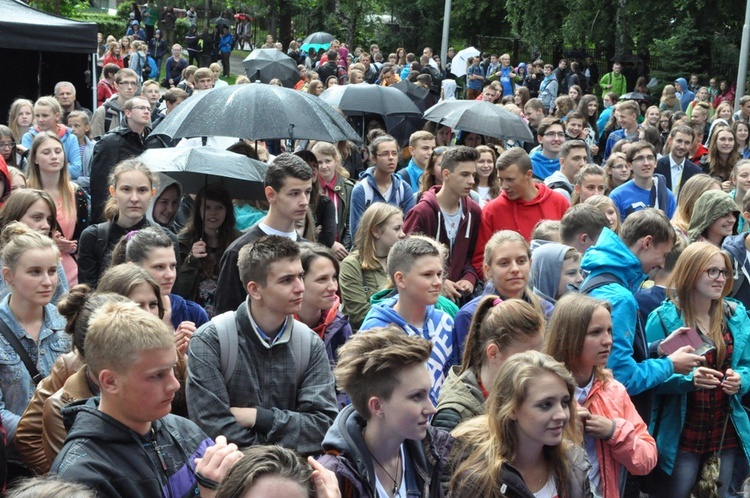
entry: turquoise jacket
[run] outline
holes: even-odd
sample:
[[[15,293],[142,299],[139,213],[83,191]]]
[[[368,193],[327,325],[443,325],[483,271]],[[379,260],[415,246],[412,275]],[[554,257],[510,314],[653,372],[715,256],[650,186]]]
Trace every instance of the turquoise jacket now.
[[[634,344],[638,312],[638,305],[634,295],[646,277],[642,270],[641,263],[615,233],[608,228],[604,228],[596,244],[587,250],[581,262],[581,269],[589,273],[589,278],[605,273],[613,274],[621,282],[607,284],[593,290],[590,295],[595,298],[609,301],[612,307],[613,344],[607,367],[612,370],[614,377],[625,386],[629,395],[634,396],[659,386],[674,372],[672,361],[667,358],[650,358],[637,363],[634,357]]]
[[[654,434],[659,424],[656,440],[659,456],[659,465],[666,473],[671,475],[677,453],[680,436],[685,420],[688,393],[694,390],[691,375],[674,374],[657,389],[651,425],[648,432]],[[750,333],[750,322],[745,307],[740,302],[730,298],[724,300],[738,305],[726,325],[733,336],[734,346],[730,367],[742,377],[741,387],[738,393],[730,398],[730,408],[731,420],[742,444],[746,456],[750,459],[750,419],[741,404],[741,397],[750,390],[750,347],[748,347],[748,337]],[[651,314],[646,327],[648,341],[654,341],[663,338],[677,328],[685,326],[678,310],[672,302],[666,301]]]

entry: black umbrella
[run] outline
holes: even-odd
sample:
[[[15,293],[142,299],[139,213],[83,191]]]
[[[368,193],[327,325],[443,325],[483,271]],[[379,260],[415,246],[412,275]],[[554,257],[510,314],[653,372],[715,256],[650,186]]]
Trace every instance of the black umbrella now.
[[[423,129],[425,122],[425,120],[420,117],[410,116],[386,116],[384,120],[386,128],[389,134],[395,138],[401,147],[407,146],[412,133]]]
[[[220,25],[229,26],[231,25],[231,21],[227,19],[222,17],[218,17],[218,18],[212,20],[211,23],[218,26]]]
[[[397,89],[378,85],[362,84],[336,85],[326,90],[321,94],[320,98],[331,105],[338,108],[347,115],[377,114],[383,116],[421,116],[421,112],[408,96]]]
[[[342,140],[361,141],[357,134],[338,112],[320,99],[305,92],[263,84],[247,84],[230,86],[201,92],[178,105],[151,133],[172,138],[211,136],[237,137],[253,140],[296,139],[319,140],[334,143]]]
[[[651,100],[650,96],[639,92],[630,92],[624,94],[620,96],[619,100],[628,100],[647,101]]]
[[[429,109],[424,115],[424,119],[449,126],[454,129],[499,138],[529,142],[534,140],[527,124],[518,116],[497,105],[482,101],[467,101],[456,100],[441,102]]]
[[[265,200],[264,179],[267,166],[266,164],[243,155],[211,147],[183,147],[179,148],[148,149],[137,158],[153,172],[164,174],[179,182],[184,193],[195,194],[206,185],[218,183],[227,189],[233,199]]]
[[[278,78],[286,88],[292,88],[300,81],[300,77],[295,60],[276,48],[268,49],[259,48],[254,50],[242,61],[247,75],[252,81],[260,81],[263,83],[269,83],[273,78]]]
[[[424,112],[426,108],[426,100],[430,93],[429,89],[423,87],[415,84],[407,80],[403,80],[392,85],[392,87],[398,89],[404,93],[416,104],[420,111]]]

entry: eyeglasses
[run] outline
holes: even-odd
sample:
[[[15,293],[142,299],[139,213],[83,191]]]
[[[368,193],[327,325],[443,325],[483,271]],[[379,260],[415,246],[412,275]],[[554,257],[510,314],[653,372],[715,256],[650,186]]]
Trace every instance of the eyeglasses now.
[[[565,138],[565,133],[563,132],[548,132],[543,134],[544,137],[555,138]]]
[[[705,271],[709,278],[713,280],[717,280],[720,276],[726,280],[729,275],[729,270],[714,268],[710,268]]]
[[[151,112],[151,108],[147,106],[134,106],[130,109],[133,110],[138,110]]]
[[[5,143],[0,143],[0,148],[9,149],[13,148],[16,144],[15,142],[3,142]]]
[[[138,83],[135,81],[122,81],[118,83],[116,83],[120,86],[137,86]]]
[[[398,156],[398,152],[396,151],[388,151],[384,152],[376,154],[377,157],[396,157]]]
[[[642,164],[646,162],[647,161],[650,163],[654,163],[656,160],[655,156],[651,155],[647,156],[640,156],[633,158],[631,162],[634,164],[638,163]]]

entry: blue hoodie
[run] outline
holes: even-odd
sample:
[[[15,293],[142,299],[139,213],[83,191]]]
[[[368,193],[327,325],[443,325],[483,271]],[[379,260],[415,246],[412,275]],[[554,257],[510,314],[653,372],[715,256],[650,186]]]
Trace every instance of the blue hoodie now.
[[[421,330],[407,323],[393,308],[399,298],[396,296],[385,300],[378,304],[373,306],[367,314],[358,332],[394,324],[400,327],[409,335],[417,335],[429,340],[433,343],[433,348],[427,364],[432,378],[432,387],[430,391],[430,397],[433,403],[437,406],[439,391],[453,364],[452,356],[456,346],[453,331],[454,320],[446,313],[436,309],[433,305],[427,306],[424,324]]]
[[[609,301],[612,307],[613,339],[612,349],[607,366],[613,372],[615,379],[624,384],[631,397],[659,386],[674,373],[673,363],[667,358],[643,359],[637,362],[634,356],[634,340],[646,340],[635,335],[639,310],[634,294],[646,278],[639,260],[610,228],[604,228],[595,245],[587,250],[582,260],[581,269],[589,273],[587,280],[605,273],[614,275],[620,283],[609,283],[591,291],[590,296]]]
[[[677,78],[674,83],[680,83],[682,91],[677,93],[677,97],[679,98],[683,111],[687,111],[689,105],[695,98],[695,93],[689,90],[686,79],[682,78]]]
[[[541,148],[540,149],[532,152],[530,158],[532,165],[533,176],[543,181],[545,180],[555,172],[560,170],[560,163],[558,158],[551,159],[543,155]]]
[[[374,167],[370,167],[365,171],[360,174],[360,181],[356,184],[352,190],[350,205],[350,230],[352,234],[356,234],[359,222],[365,210],[371,203],[380,202],[386,202],[400,208],[405,216],[410,209],[414,207],[415,203],[412,187],[399,174],[391,173],[392,186],[391,186],[389,198],[385,199],[379,190],[374,177]],[[368,185],[368,188],[372,190],[372,199],[368,202],[365,191],[365,181]]]
[[[411,158],[407,166],[398,173],[403,179],[409,183],[411,188],[413,192],[417,192],[419,190],[420,180],[421,177],[424,172],[415,162],[413,158]]]

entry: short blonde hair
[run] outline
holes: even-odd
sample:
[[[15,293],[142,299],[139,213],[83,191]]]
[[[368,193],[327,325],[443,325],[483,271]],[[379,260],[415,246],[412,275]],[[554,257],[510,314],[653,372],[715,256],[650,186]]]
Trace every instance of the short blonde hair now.
[[[84,342],[88,366],[97,377],[104,368],[125,373],[129,367],[138,360],[138,356],[143,352],[155,350],[175,349],[174,340],[166,325],[157,317],[143,310],[134,301],[124,303],[107,303],[93,313],[90,319],[88,331]]]

